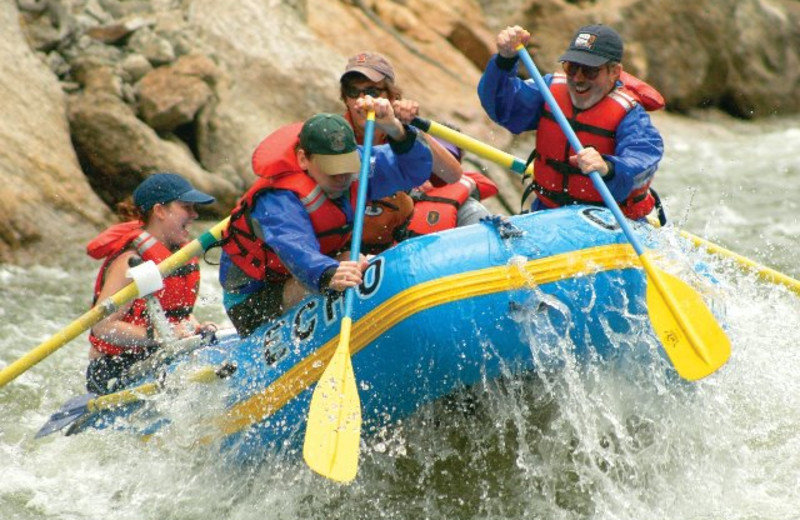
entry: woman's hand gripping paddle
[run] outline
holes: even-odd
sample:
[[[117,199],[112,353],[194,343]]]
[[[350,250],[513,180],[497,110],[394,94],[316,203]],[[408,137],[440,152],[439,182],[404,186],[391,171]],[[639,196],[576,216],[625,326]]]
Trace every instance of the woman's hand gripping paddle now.
[[[677,372],[687,380],[696,380],[711,374],[726,362],[730,355],[730,341],[698,293],[681,280],[657,268],[642,247],[613,197],[597,171],[593,171],[589,175],[595,187],[612,213],[639,257],[648,279],[646,295],[647,305],[652,324]],[[584,149],[524,46],[520,45],[517,52],[576,153]]]
[[[312,470],[330,479],[341,482],[350,482],[357,475],[360,446],[361,418],[360,401],[350,353],[351,312],[356,289],[351,287],[345,290],[345,303],[338,345],[328,365],[319,380],[312,395],[307,421],[303,452],[304,459]],[[366,202],[367,189],[375,121],[375,112],[370,110],[367,115],[356,208],[351,246],[351,260],[359,261]]]

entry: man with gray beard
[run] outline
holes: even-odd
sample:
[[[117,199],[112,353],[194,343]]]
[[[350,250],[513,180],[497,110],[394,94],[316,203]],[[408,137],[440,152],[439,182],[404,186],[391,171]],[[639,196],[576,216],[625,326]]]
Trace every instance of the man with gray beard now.
[[[588,174],[597,170],[627,218],[642,219],[653,210],[656,201],[649,187],[663,153],[663,140],[647,114],[648,109],[656,108],[642,92],[656,92],[649,85],[622,72],[623,42],[615,30],[603,25],[588,25],[580,28],[574,35],[566,52],[559,57],[564,72],[545,75],[544,80],[585,148],[577,154],[571,147],[536,85],[517,77],[517,50],[531,39],[529,32],[518,26],[508,27],[499,33],[496,40],[498,52],[490,61],[479,83],[478,92],[483,108],[493,120],[514,133],[537,129],[536,148],[531,155],[535,177],[523,198],[532,192],[537,194],[531,207],[532,211],[576,204],[604,205]]]

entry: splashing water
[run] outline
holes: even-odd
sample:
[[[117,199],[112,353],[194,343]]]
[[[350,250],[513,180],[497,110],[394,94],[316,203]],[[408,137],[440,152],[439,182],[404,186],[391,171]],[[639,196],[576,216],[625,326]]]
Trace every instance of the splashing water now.
[[[529,305],[514,318],[527,325],[531,354],[541,369],[536,375],[511,377],[487,381],[428,406],[411,417],[364,440],[359,478],[347,488],[322,480],[299,463],[271,459],[256,467],[238,468],[225,464],[210,447],[193,446],[188,432],[172,431],[147,442],[109,430],[34,440],[35,432],[67,398],[81,392],[86,361],[85,334],[0,390],[0,458],[4,472],[0,484],[0,518],[92,520],[97,518],[136,519],[444,518],[641,519],[796,519],[800,501],[796,488],[800,477],[800,357],[794,353],[800,320],[800,297],[786,289],[761,282],[731,261],[683,247],[681,261],[688,265],[703,262],[715,282],[711,285],[733,347],[732,359],[717,373],[695,384],[678,380],[646,331],[647,320],[633,321],[630,335],[605,330],[618,346],[634,355],[579,360],[559,324],[569,323],[569,308],[556,299],[535,292]],[[660,118],[670,152],[656,181],[677,225],[795,276],[796,237],[800,228],[791,195],[797,191],[798,162],[780,151],[799,148],[800,136],[791,119],[758,124],[690,123]],[[4,364],[21,356],[86,310],[97,265],[66,252],[58,267],[0,265],[0,286],[5,300],[0,304],[0,357]],[[199,316],[224,322],[214,269],[204,264]],[[172,413],[191,415],[191,403],[177,402]]]

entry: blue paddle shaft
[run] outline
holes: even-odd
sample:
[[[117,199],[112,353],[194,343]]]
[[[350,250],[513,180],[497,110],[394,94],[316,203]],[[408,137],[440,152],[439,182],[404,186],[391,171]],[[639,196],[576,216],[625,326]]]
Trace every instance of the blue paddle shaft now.
[[[366,205],[367,190],[375,123],[373,112],[367,118],[365,127],[363,151],[361,159],[361,167],[359,175],[359,183],[351,244],[351,252],[350,259],[353,261],[358,261],[360,257],[360,252]],[[344,316],[349,318],[351,315],[353,303],[355,295],[355,287],[345,289],[345,303]]]
[[[573,148],[579,153],[584,148],[557,103],[525,47],[520,46],[517,51],[518,54],[541,93],[559,125]],[[638,256],[644,255],[644,250],[632,230],[627,220],[622,213],[617,202],[612,195],[597,171],[592,171],[589,176],[594,186],[603,199],[607,207],[613,214]]]

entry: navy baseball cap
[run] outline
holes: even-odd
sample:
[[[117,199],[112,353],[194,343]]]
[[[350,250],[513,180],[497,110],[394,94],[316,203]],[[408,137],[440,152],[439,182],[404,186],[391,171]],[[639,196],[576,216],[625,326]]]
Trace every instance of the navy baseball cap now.
[[[595,67],[611,62],[621,62],[623,54],[623,43],[619,34],[608,26],[598,24],[581,27],[574,35],[567,51],[558,60],[562,62],[572,62],[588,66]]]
[[[157,204],[166,204],[170,202],[177,201],[199,204],[210,204],[215,202],[215,198],[194,188],[187,180],[177,174],[169,173],[156,173],[144,180],[135,190],[133,194],[134,204],[143,212],[147,212]]]

